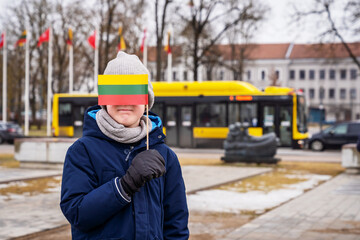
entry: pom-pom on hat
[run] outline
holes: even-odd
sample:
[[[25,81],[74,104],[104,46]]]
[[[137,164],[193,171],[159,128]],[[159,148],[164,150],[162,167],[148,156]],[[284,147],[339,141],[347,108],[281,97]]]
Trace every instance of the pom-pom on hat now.
[[[124,52],[120,51],[119,51],[116,58],[108,62],[108,63],[103,74],[104,75],[135,75],[146,74],[149,76],[148,79],[148,102],[149,108],[150,110],[154,103],[154,94],[152,85],[150,80],[150,76],[149,72],[136,55],[130,55]],[[104,106],[101,107],[104,108]]]

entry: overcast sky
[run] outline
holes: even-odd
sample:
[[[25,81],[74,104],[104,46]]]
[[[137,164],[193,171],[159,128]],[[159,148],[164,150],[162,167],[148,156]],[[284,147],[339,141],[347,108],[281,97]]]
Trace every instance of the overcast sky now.
[[[311,43],[318,42],[319,40],[318,36],[320,32],[324,31],[326,27],[326,22],[319,22],[316,17],[309,18],[299,26],[293,22],[291,16],[294,11],[293,4],[297,4],[297,7],[303,9],[310,9],[316,0],[260,0],[264,3],[271,7],[271,11],[268,16],[268,20],[264,21],[254,41],[260,43],[283,43],[287,42],[302,43]],[[342,18],[344,14],[343,10],[345,1],[341,0],[335,0],[335,5],[331,10],[338,26],[342,24]],[[347,41],[359,41],[360,39],[343,31],[342,33]]]
[[[309,9],[315,0],[258,0],[270,6],[271,10],[267,16],[267,18],[262,24],[253,42],[262,43],[286,43],[290,42],[299,43],[314,43],[319,41],[318,35],[320,30],[324,29],[325,24],[317,24],[317,19],[313,18],[309,19],[300,26],[298,26],[291,21],[291,15],[293,12],[292,4],[298,4],[298,7],[304,9]],[[337,4],[333,10],[333,14],[339,24],[341,23],[341,17],[343,14],[343,3],[347,1],[339,0],[334,0]],[[347,41],[359,41],[360,39],[350,34],[343,33]],[[5,9],[7,4],[9,3],[9,0],[0,0],[0,9]]]

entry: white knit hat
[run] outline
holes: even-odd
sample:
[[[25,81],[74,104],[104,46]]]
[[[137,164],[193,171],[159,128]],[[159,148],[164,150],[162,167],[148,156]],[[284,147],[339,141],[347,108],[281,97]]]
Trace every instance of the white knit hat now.
[[[148,74],[148,101],[149,108],[150,110],[154,103],[154,94],[152,85],[150,80],[150,76],[149,72],[136,55],[130,55],[124,52],[120,51],[119,51],[116,58],[108,62],[103,74],[106,75],[127,75],[144,74]]]

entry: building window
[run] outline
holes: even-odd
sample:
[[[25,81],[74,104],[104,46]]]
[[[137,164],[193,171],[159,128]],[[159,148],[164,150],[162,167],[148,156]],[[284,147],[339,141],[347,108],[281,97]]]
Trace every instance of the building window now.
[[[342,89],[344,88],[340,89],[340,99],[346,99],[346,89]]]
[[[325,78],[325,70],[320,70],[319,72],[319,76],[320,80],[324,80]]]
[[[222,71],[220,71],[220,75],[219,79],[222,80],[223,80],[224,76],[224,72]]]
[[[280,77],[280,74],[279,70],[277,70],[276,69],[275,74],[277,81]]]
[[[321,99],[319,100],[324,99],[325,95],[325,89],[321,87],[319,90],[319,99]]]
[[[300,70],[299,72],[299,76],[300,80],[304,80],[305,78],[305,70]]]
[[[357,96],[356,95],[356,90],[357,89],[353,88],[351,89],[350,90],[350,98],[351,100],[355,100]]]
[[[165,81],[165,73],[166,72],[162,71],[161,76],[161,80],[164,81]]]
[[[351,80],[356,80],[357,76],[357,69],[351,69],[350,72],[350,76]]]
[[[295,78],[295,70],[290,70],[289,73],[289,78],[290,80],[294,80]]]
[[[310,80],[314,80],[315,76],[315,70],[309,70],[309,78]]]
[[[261,72],[261,80],[263,80],[264,82],[265,78],[265,71],[263,69]]]
[[[237,71],[233,71],[233,76],[234,80],[238,80],[238,72]]]
[[[341,69],[340,72],[340,78],[343,80],[347,79],[346,78],[347,73],[346,69]]]
[[[334,88],[330,88],[329,91],[329,99],[334,99],[335,97],[335,89]]]
[[[314,88],[310,88],[309,91],[309,97],[310,99],[314,99],[315,97],[315,92]]]
[[[250,81],[251,79],[251,72],[249,69],[247,72],[247,80]]]
[[[188,76],[187,71],[184,71],[183,74],[183,80],[186,81],[188,80]]]
[[[177,80],[177,76],[176,71],[173,71],[173,80],[176,81]]]
[[[331,80],[335,80],[335,70],[334,69],[330,69],[329,72],[329,79]]]

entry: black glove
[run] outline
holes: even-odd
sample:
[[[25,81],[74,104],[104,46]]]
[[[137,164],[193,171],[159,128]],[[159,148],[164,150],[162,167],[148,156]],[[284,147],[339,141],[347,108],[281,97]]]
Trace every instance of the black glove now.
[[[120,179],[120,183],[122,187],[127,194],[131,196],[136,192],[147,182],[154,178],[157,178],[163,175],[166,171],[165,166],[165,160],[157,150],[151,149],[152,150],[147,150],[140,153],[136,155],[131,164],[125,175]]]

